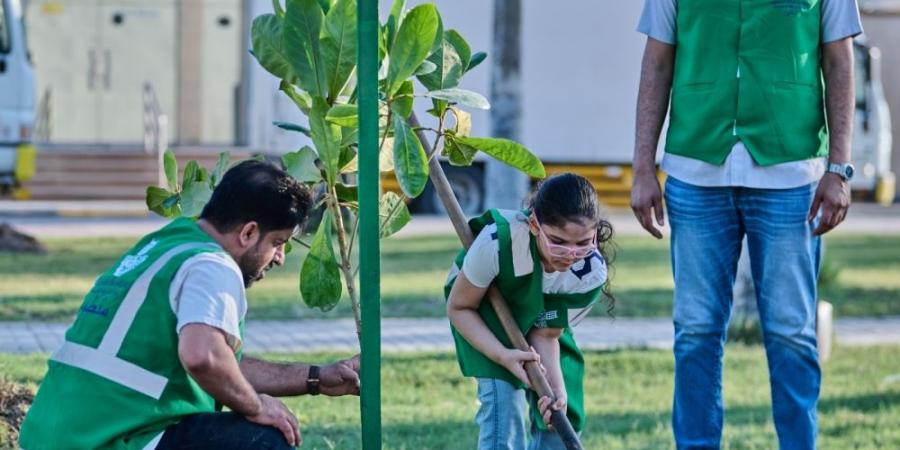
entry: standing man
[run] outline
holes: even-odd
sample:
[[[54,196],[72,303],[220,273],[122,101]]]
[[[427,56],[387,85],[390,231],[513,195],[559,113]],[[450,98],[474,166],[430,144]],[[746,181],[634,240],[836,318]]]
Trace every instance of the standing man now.
[[[64,344],[50,357],[49,368],[22,426],[20,444],[25,450],[78,449],[286,449],[301,444],[298,420],[276,396],[358,394],[358,361],[356,357],[319,368],[305,364],[276,364],[241,355],[246,305],[245,288],[264,277],[266,270],[285,261],[285,245],[305,221],[313,200],[308,190],[283,171],[267,163],[248,160],[228,170],[197,221],[181,218],[142,239],[97,280],[65,336]],[[223,404],[232,412],[217,412]]]
[[[665,196],[671,228],[671,248],[674,279],[675,383],[672,424],[678,449],[720,448],[723,420],[721,369],[734,280],[743,236],[747,238],[770,375],[774,421],[781,449],[815,449],[817,429],[816,410],[821,378],[816,346],[816,283],[820,252],[820,236],[838,225],[845,217],[850,201],[848,181],[854,172],[850,162],[853,109],[853,37],[861,32],[856,0],[646,0],[638,31],[647,35],[637,109],[632,208],[643,228],[659,239],[664,218],[661,190],[656,177],[655,154],[662,125],[669,109],[669,124],[662,167],[668,174]]]

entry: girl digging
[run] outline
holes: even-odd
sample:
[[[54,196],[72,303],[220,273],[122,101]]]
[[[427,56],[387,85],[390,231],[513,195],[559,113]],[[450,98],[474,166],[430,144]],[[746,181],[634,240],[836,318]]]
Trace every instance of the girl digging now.
[[[584,361],[570,330],[602,296],[607,278],[607,264],[601,247],[611,239],[612,227],[600,215],[595,190],[585,178],[567,172],[545,180],[532,197],[526,211],[492,210],[468,222],[476,237],[470,249],[459,254],[446,283],[447,311],[452,327],[459,362],[463,375],[477,378],[479,407],[475,422],[480,426],[478,448],[519,450],[528,449],[564,449],[561,439],[547,427],[551,409],[565,410],[575,430],[580,432],[584,426],[583,389]],[[513,348],[489,302],[483,301],[490,283],[495,283],[508,303],[517,324],[532,346],[532,352],[523,352]],[[546,397],[539,399],[531,392],[526,396],[527,377],[523,365],[527,361],[541,361],[546,370],[546,377],[556,397],[555,403]],[[526,440],[526,400],[531,403],[531,438]]]

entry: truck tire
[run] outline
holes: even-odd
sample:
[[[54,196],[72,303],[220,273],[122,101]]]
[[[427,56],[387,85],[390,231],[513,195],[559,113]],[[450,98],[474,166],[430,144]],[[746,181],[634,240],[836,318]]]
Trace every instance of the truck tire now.
[[[481,213],[484,206],[484,181],[483,168],[479,166],[457,167],[442,163],[442,166],[447,177],[464,213],[468,216],[473,216]],[[446,211],[430,180],[424,192],[413,206],[413,211],[419,213],[445,215]]]

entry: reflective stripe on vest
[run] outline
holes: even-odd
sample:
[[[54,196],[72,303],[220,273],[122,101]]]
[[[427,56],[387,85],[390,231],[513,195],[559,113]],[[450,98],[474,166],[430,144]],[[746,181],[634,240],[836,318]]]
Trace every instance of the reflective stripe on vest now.
[[[87,371],[158,400],[161,396],[168,382],[166,378],[116,356],[147,295],[151,282],[156,275],[169,261],[180,253],[206,247],[213,249],[219,249],[217,245],[206,243],[188,243],[174,247],[159,258],[133,283],[118,309],[100,343],[96,349],[84,345],[66,341],[58,350],[51,355],[50,360],[54,361]]]

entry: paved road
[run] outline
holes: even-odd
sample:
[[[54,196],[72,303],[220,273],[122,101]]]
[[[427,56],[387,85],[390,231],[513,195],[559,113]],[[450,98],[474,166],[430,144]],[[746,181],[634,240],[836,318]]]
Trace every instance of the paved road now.
[[[271,321],[248,321],[244,348],[251,353],[270,352],[355,351],[358,347],[353,321],[348,319],[331,320]],[[672,349],[672,324],[667,318],[633,319],[587,318],[575,330],[575,336],[583,349],[649,348]],[[382,319],[382,349],[386,352],[438,351],[452,351],[453,343],[447,319]],[[62,341],[67,324],[35,322],[0,322],[0,353],[52,352]],[[900,317],[883,318],[844,318],[835,322],[835,345],[853,345],[900,344]]]
[[[40,238],[51,237],[94,237],[111,236],[138,237],[160,228],[166,223],[165,219],[148,214],[141,203],[125,202],[22,202],[0,201],[0,222],[7,222],[22,231]],[[889,235],[900,234],[900,205],[895,205],[887,208],[870,204],[857,204],[852,207],[848,219],[832,233],[839,234],[867,233]],[[441,216],[418,215],[397,235],[404,236],[454,233],[448,218]],[[617,235],[639,235],[648,236],[640,227],[629,210],[615,208],[608,213]],[[664,233],[668,235],[668,230],[664,227]]]

